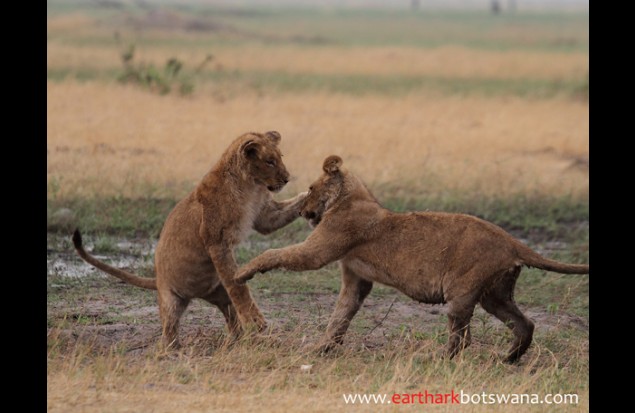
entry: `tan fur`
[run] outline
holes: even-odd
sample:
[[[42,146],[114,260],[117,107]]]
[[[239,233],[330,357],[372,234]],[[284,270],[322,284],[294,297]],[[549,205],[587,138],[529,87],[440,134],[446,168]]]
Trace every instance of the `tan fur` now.
[[[157,290],[164,345],[177,345],[179,320],[192,298],[201,298],[217,306],[224,315],[229,329],[234,334],[240,333],[242,327],[254,325],[261,330],[266,327],[266,322],[246,286],[236,284],[233,279],[237,266],[233,253],[234,249],[247,235],[252,228],[265,235],[288,224],[299,217],[299,210],[306,192],[286,201],[276,202],[270,193],[278,191],[288,182],[289,176],[278,148],[280,134],[274,131],[265,133],[247,133],[235,140],[212,169],[207,173],[194,191],[176,205],[164,224],[155,253],[156,280],[144,278],[110,266],[92,257],[83,249],[79,232],[74,233],[73,241],[80,256],[93,265],[133,285]]]
[[[268,250],[240,269],[236,277],[238,282],[246,282],[257,273],[279,268],[295,271],[314,270],[339,259],[342,272],[342,290],[328,326],[323,349],[328,350],[334,343],[341,343],[350,322],[371,290],[374,281],[396,288],[417,301],[428,303],[447,303],[450,335],[446,353],[452,357],[470,343],[469,323],[477,303],[511,328],[516,338],[505,360],[515,362],[526,350],[531,342],[534,324],[522,314],[514,302],[513,293],[516,280],[523,265],[570,274],[587,274],[589,266],[566,264],[544,258],[497,226],[473,216],[438,212],[395,213],[381,207],[363,183],[354,175],[341,168],[342,159],[331,155],[323,163],[324,174],[311,186],[301,213],[315,229],[304,242],[281,249]]]

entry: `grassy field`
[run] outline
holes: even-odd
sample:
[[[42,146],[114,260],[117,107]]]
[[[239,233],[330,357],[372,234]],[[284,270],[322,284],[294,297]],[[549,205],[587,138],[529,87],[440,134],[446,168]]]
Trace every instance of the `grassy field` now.
[[[510,331],[478,307],[472,322],[474,342],[459,358],[448,362],[439,356],[447,338],[445,306],[419,304],[388,287],[376,286],[352,324],[343,348],[329,357],[320,357],[314,348],[324,331],[339,288],[338,269],[334,264],[314,272],[296,274],[279,272],[257,278],[249,285],[273,329],[266,341],[228,341],[221,313],[203,302],[194,302],[182,320],[181,335],[185,345],[180,352],[165,354],[156,348],[161,331],[154,294],[113,281],[84,265],[70,250],[68,238],[50,234],[49,243],[51,261],[47,281],[48,406],[50,411],[199,411],[337,411],[342,410],[365,411],[369,407],[346,405],[341,394],[358,393],[383,394],[429,392],[501,393],[560,394],[575,394],[580,398],[576,405],[552,406],[556,411],[586,411],[588,407],[588,277],[547,274],[538,270],[525,270],[518,283],[516,298],[523,311],[536,322],[537,329],[532,347],[518,366],[502,365],[500,358],[509,345]],[[109,261],[147,275],[152,274],[151,252],[146,240],[101,236],[87,238],[88,246]],[[307,231],[304,224],[298,222],[272,237],[254,236],[236,252],[240,262],[245,262],[265,249],[303,240]],[[567,243],[530,239],[531,244],[547,255],[571,262],[586,261],[588,239]],[[497,405],[496,411],[543,411],[536,405]],[[459,406],[466,411],[488,411],[492,405]],[[457,405],[433,406],[440,411],[456,411]],[[387,405],[376,406],[381,411],[391,411]]]
[[[155,296],[92,272],[71,251],[70,229],[81,226],[90,249],[105,259],[145,275],[152,275],[152,252],[162,224],[173,205],[191,190],[234,138],[247,131],[280,131],[285,163],[294,178],[279,196],[284,198],[303,190],[320,174],[322,161],[329,154],[341,155],[346,166],[364,179],[383,205],[395,210],[441,210],[472,213],[499,224],[547,256],[570,262],[589,262],[588,197],[589,184],[588,13],[531,10],[493,16],[485,10],[464,11],[333,8],[214,7],[201,2],[181,2],[175,7],[123,1],[123,7],[96,7],[97,2],[48,1],[47,36],[47,379],[49,411],[307,411],[368,411],[369,406],[345,404],[342,393],[416,393],[420,391],[482,393],[575,393],[581,398],[576,405],[548,406],[555,411],[588,411],[588,276],[569,276],[524,269],[515,294],[522,310],[537,323],[534,343],[518,366],[501,365],[499,355],[507,349],[511,333],[479,308],[472,322],[474,343],[459,359],[448,361],[437,356],[447,339],[445,307],[416,303],[388,287],[376,286],[353,322],[344,347],[334,355],[320,358],[313,349],[324,330],[339,290],[338,268],[334,264],[312,273],[275,272],[255,279],[250,285],[261,310],[273,326],[269,340],[228,342],[220,313],[203,303],[194,302],[183,319],[183,351],[164,355],[155,348],[160,330]],[[268,248],[299,242],[309,234],[306,223],[299,221],[268,237],[253,234],[235,253],[242,264]],[[495,411],[544,411],[544,405],[496,405]],[[153,82],[122,82],[117,80],[131,71],[153,77]],[[183,65],[177,76],[169,77],[163,66],[172,57]],[[492,411],[492,404],[458,406],[461,411]],[[372,411],[394,411],[404,407],[373,404]],[[425,406],[440,411],[456,411],[457,405]],[[134,45],[127,67],[121,58]],[[161,81],[172,88],[161,94]]]

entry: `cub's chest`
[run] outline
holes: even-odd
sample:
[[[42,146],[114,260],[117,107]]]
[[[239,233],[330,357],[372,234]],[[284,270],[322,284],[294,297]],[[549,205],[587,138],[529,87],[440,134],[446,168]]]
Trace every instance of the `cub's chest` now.
[[[256,193],[244,200],[242,205],[236,205],[236,208],[241,208],[241,214],[237,226],[237,243],[244,241],[246,239],[253,229],[254,223],[261,211],[266,200],[262,193]]]
[[[262,193],[256,189],[249,192],[236,189],[227,189],[219,192],[214,196],[208,196],[198,200],[198,213],[203,216],[199,233],[206,248],[213,244],[221,243],[233,247],[246,239],[267,200],[267,193]]]

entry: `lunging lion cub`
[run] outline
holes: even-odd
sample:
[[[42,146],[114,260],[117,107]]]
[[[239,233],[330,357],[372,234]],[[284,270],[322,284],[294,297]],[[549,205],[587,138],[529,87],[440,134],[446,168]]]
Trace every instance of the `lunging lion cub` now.
[[[80,233],[76,230],[72,238],[76,249],[83,259],[98,268],[135,286],[157,290],[164,346],[178,346],[178,321],[192,298],[201,298],[217,306],[224,315],[230,332],[240,334],[241,326],[254,325],[261,330],[266,327],[266,322],[246,286],[236,284],[233,280],[237,267],[233,253],[234,248],[243,240],[252,228],[263,234],[271,233],[297,219],[306,192],[286,201],[276,202],[270,192],[278,192],[288,182],[289,176],[278,147],[281,137],[278,132],[272,131],[266,133],[247,133],[234,140],[219,160],[190,194],[176,205],[163,226],[155,253],[155,267],[156,279],[140,277],[99,261],[84,250]]]
[[[544,258],[495,225],[470,215],[434,212],[394,213],[382,207],[359,178],[342,168],[342,158],[330,155],[323,163],[323,175],[312,185],[301,209],[301,214],[315,229],[304,242],[284,248],[268,250],[241,268],[236,276],[236,282],[245,282],[258,273],[280,268],[296,271],[314,270],[339,259],[342,273],[342,289],[327,328],[323,349],[327,350],[341,343],[351,321],[376,282],[396,288],[415,300],[426,303],[448,303],[449,335],[446,352],[451,358],[470,343],[470,320],[477,303],[512,329],[515,339],[505,361],[514,363],[525,353],[532,340],[534,324],[522,314],[514,302],[513,291],[523,265],[566,274],[587,274],[590,266],[567,264]]]

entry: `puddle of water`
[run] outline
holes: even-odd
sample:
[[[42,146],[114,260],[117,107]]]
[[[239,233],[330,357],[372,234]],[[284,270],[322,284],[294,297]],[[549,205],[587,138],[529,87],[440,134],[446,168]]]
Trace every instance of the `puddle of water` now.
[[[49,236],[47,241],[47,276],[56,276],[76,278],[88,276],[98,276],[109,277],[109,275],[85,262],[79,257],[66,239],[58,236]],[[106,255],[98,254],[93,255],[100,260],[115,267],[132,269],[146,266],[152,262],[157,241],[144,240],[138,241],[123,238],[114,239],[117,251]],[[92,254],[94,244],[86,243],[85,249]]]
[[[68,238],[50,234],[47,238],[47,276],[77,277],[94,276],[109,276],[103,272],[84,262],[75,252]],[[132,240],[125,238],[112,238],[117,251],[107,254],[99,254],[95,257],[115,267],[132,269],[146,266],[153,261],[157,240]],[[542,255],[548,257],[555,252],[567,249],[569,244],[561,241],[549,241],[538,244],[533,244],[527,239],[519,238],[520,241],[530,246]],[[271,242],[248,240],[240,246],[260,253],[272,247]],[[91,242],[87,242],[85,246],[86,250],[92,253],[94,246]]]

